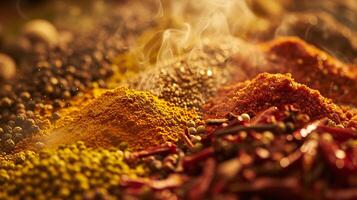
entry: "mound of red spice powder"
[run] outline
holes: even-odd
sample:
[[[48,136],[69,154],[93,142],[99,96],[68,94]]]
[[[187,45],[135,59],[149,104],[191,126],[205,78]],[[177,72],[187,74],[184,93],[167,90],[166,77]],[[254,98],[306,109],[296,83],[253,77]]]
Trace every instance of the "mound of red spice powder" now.
[[[233,62],[237,65],[236,73],[240,75],[234,77],[234,81],[241,81],[250,79],[262,72],[277,73],[291,73],[293,78],[298,82],[306,85],[311,88],[319,91],[324,96],[330,98],[338,104],[357,105],[357,101],[355,97],[357,94],[357,70],[356,66],[346,64],[333,57],[300,39],[296,37],[281,37],[258,45],[254,51],[254,56],[238,54],[232,57]]]
[[[344,124],[348,122],[348,118],[341,108],[328,99],[323,97],[317,90],[313,90],[302,84],[295,82],[290,75],[262,73],[253,79],[248,81],[238,83],[222,88],[214,98],[204,106],[204,119],[220,118],[224,118],[230,113],[237,114],[248,113],[252,116],[272,106],[281,106],[289,104],[300,110],[304,113],[308,114],[310,118],[314,120],[326,117],[337,123],[342,123]]]

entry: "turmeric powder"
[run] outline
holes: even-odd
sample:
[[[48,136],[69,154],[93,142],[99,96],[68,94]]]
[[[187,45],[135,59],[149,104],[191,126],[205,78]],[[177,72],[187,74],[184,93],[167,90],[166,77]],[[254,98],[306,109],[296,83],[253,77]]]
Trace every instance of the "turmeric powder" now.
[[[168,142],[177,142],[181,133],[184,133],[184,129],[187,121],[197,119],[197,114],[193,111],[186,110],[182,108],[176,107],[170,103],[160,99],[148,92],[137,91],[124,88],[119,88],[105,93],[82,108],[69,114],[72,118],[65,117],[57,122],[48,132],[49,134],[39,139],[42,142],[49,147],[56,147],[63,144],[70,144],[80,140],[90,147],[110,147],[117,146],[123,142],[127,143],[131,149],[139,149],[162,144]]]

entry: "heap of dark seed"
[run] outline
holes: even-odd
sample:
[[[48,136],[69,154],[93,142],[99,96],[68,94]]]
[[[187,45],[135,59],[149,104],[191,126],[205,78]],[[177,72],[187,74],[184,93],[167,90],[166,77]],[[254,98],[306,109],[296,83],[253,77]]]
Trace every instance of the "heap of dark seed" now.
[[[116,27],[117,22],[125,20],[129,16],[124,16],[116,13],[100,21],[93,30],[86,33],[78,32],[71,32],[72,40],[61,43],[55,46],[43,45],[33,45],[27,56],[31,58],[19,69],[16,80],[11,83],[1,85],[0,92],[0,151],[9,151],[14,148],[15,144],[24,137],[38,132],[40,128],[35,115],[39,110],[41,115],[46,115],[46,113],[54,113],[53,117],[54,121],[60,117],[54,110],[68,105],[70,98],[96,85],[100,87],[106,87],[105,80],[113,74],[113,69],[111,61],[113,57],[128,49],[133,37],[141,31],[144,27],[150,25],[146,22],[141,22],[133,18],[132,23],[135,23],[136,27],[128,26],[119,23]]]
[[[217,44],[210,41],[204,41],[203,46],[201,50],[195,50],[182,58],[161,65],[143,72],[132,84],[136,88],[142,90],[148,90],[159,96],[161,98],[173,103],[178,106],[186,108],[191,108],[199,110],[208,98],[214,95],[217,89],[229,80],[229,65],[227,61],[232,54],[237,51],[237,47],[234,42],[230,43],[224,42]]]

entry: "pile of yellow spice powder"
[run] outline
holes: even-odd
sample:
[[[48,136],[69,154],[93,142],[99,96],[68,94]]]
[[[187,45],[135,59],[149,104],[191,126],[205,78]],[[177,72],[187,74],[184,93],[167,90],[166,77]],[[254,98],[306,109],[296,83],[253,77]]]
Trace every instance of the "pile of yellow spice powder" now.
[[[177,142],[185,131],[187,121],[197,120],[198,116],[195,111],[183,109],[163,100],[148,92],[138,91],[125,88],[119,88],[105,93],[82,108],[68,114],[72,118],[64,117],[61,119],[49,130],[47,135],[33,139],[43,143],[47,147],[57,147],[63,144],[70,144],[79,141],[83,141],[88,147],[116,147],[123,143],[128,144],[130,149],[136,150],[159,145],[169,142]],[[37,143],[32,141],[32,144]]]

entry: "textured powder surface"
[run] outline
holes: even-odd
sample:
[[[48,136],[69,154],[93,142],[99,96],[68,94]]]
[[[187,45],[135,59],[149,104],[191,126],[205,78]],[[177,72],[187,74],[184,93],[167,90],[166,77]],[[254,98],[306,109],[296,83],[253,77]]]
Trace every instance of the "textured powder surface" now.
[[[307,114],[313,119],[320,119],[326,117],[338,123],[343,122],[341,123],[347,122],[348,119],[340,107],[332,103],[332,101],[320,95],[318,91],[310,89],[306,86],[298,83],[293,80],[290,75],[263,73],[251,80],[240,83],[223,88],[219,91],[218,95],[205,105],[205,118],[221,118],[226,116],[230,112],[237,114],[247,113],[254,115],[272,106],[280,106],[290,104]]]
[[[346,26],[335,19],[329,14],[325,12],[312,12],[306,11],[308,12],[293,13],[285,16],[279,27],[277,31],[277,35],[296,36],[303,38],[307,42],[316,46],[321,49],[324,49],[332,53],[336,57],[347,62],[349,62],[357,64],[356,56],[357,54],[357,38],[353,37],[357,34],[349,28],[351,27]]]
[[[118,146],[121,142],[125,142],[133,149],[142,149],[151,146],[159,145],[168,142],[177,142],[181,133],[184,133],[184,127],[187,121],[197,117],[194,111],[190,111],[180,108],[160,99],[148,92],[135,91],[123,88],[119,88],[112,91],[108,91],[81,109],[69,114],[74,117],[72,119],[66,118],[57,122],[55,127],[50,130],[48,135],[40,139],[47,147],[56,147],[62,144],[69,144],[80,140],[90,147],[107,147]]]
[[[298,82],[306,85],[311,88],[319,91],[324,96],[332,99],[335,103],[351,105],[357,106],[357,101],[355,97],[357,94],[357,70],[356,66],[346,64],[311,45],[296,37],[283,37],[262,44],[257,46],[253,52],[255,52],[255,56],[251,57],[241,54],[237,54],[233,59],[237,67],[235,74],[235,81],[241,81],[250,79],[263,72],[276,73],[291,73],[293,78]]]

